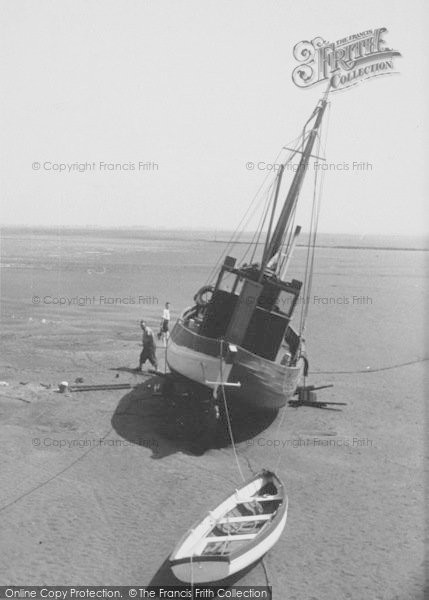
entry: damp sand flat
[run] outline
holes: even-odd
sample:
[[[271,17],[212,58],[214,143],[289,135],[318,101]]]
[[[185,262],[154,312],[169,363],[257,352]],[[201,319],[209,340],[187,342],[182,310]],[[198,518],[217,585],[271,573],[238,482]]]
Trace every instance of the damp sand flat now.
[[[203,284],[220,246],[196,241],[157,242],[155,239],[140,245],[73,238],[73,253],[64,241],[58,255],[58,243],[33,238],[31,259],[26,255],[29,243],[22,242],[22,251],[8,246],[8,262],[12,265],[2,271],[2,379],[10,384],[0,388],[2,468],[0,478],[2,536],[0,584],[144,585],[174,581],[164,563],[181,534],[240,481],[231,449],[222,432],[205,454],[200,452],[196,440],[203,439],[207,424],[197,413],[153,395],[153,379],[130,372],[139,359],[139,319],[145,316],[156,328],[164,300],[170,300],[175,314],[189,304],[197,288]],[[313,384],[335,383],[335,388],[320,393],[319,399],[344,401],[349,404],[340,412],[288,408],[275,419],[232,414],[241,467],[246,476],[262,467],[277,468],[289,491],[289,517],[283,537],[265,560],[274,595],[300,600],[334,598],[418,599],[423,585],[423,494],[422,488],[424,356],[424,252],[321,248],[317,258],[307,334]],[[40,385],[83,377],[86,383],[131,383],[139,386],[132,390],[61,395]],[[31,297],[137,297],[141,295],[158,299],[150,304],[32,304]],[[259,563],[235,583],[265,584],[264,571]],[[304,264],[304,250],[297,249],[294,276]],[[414,364],[383,371],[371,370],[416,361]],[[163,348],[157,350],[162,364]],[[348,371],[369,371],[364,373],[344,373]]]

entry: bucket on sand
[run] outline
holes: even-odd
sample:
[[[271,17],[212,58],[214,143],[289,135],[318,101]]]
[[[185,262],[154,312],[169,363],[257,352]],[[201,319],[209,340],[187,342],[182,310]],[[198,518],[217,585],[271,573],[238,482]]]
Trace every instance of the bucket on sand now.
[[[68,389],[68,382],[64,381],[58,385],[60,394],[61,393],[65,393]]]

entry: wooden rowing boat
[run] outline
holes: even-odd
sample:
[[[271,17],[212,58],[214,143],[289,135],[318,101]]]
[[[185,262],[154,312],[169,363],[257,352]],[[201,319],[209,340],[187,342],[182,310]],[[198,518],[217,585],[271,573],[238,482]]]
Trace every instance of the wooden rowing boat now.
[[[170,556],[170,565],[173,572],[179,580],[191,583],[198,583],[222,580],[242,570],[257,561],[276,543],[285,527],[288,501],[282,482],[273,472],[264,470],[244,484],[189,530],[180,541]]]

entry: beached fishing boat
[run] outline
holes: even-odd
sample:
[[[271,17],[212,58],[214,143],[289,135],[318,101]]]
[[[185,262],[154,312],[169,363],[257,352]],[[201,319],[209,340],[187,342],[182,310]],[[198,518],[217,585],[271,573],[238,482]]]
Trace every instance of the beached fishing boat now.
[[[202,287],[194,297],[194,305],[184,311],[173,328],[168,347],[167,362],[171,371],[215,389],[224,384],[230,397],[243,400],[248,406],[259,409],[278,410],[293,396],[308,365],[304,345],[304,334],[317,228],[318,200],[314,194],[309,234],[305,276],[302,281],[288,277],[288,268],[301,228],[294,225],[295,212],[303,181],[308,169],[316,141],[320,142],[320,130],[327,103],[327,91],[308,120],[293,148],[285,147],[289,154],[278,166],[278,171],[268,192],[259,228],[246,250],[251,252],[251,260],[237,265],[237,260],[226,252],[220,270],[215,272],[211,283]],[[300,157],[290,186],[281,204],[283,173],[295,157]],[[298,331],[290,324],[301,295],[301,314]]]
[[[264,470],[251,480],[245,483],[186,533],[170,556],[170,565],[173,572],[179,580],[190,583],[198,583],[219,581],[239,572],[259,560],[278,540],[286,524],[288,500],[282,483],[274,473]]]

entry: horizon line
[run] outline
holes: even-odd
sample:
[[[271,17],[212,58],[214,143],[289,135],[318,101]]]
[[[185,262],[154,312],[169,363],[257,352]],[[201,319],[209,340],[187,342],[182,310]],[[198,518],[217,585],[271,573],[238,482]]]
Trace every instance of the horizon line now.
[[[38,230],[36,229],[63,230],[84,229],[91,230],[136,231],[166,232],[170,231],[179,232],[204,232],[217,234],[218,233],[234,233],[236,229],[197,227],[178,227],[156,226],[132,225],[104,225],[92,224],[82,225],[74,224],[70,225],[38,224],[19,224],[0,224],[0,230],[9,229],[16,229],[20,228]],[[329,235],[347,235],[363,237],[368,236],[403,237],[429,237],[429,232],[412,233],[408,233],[364,232],[366,233],[345,231],[338,232],[328,231],[319,231],[318,234]],[[255,233],[256,229],[251,229],[240,232],[250,234]],[[310,232],[303,230],[304,235]]]

